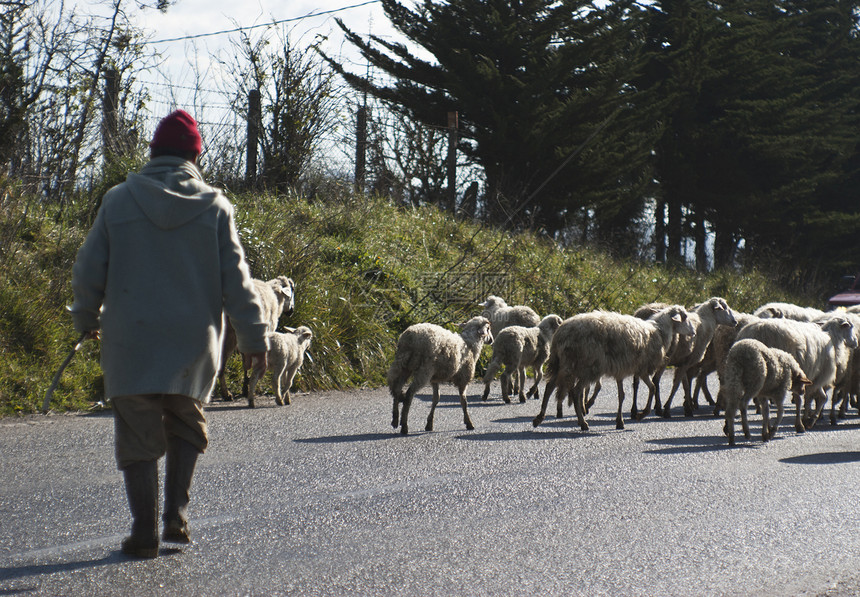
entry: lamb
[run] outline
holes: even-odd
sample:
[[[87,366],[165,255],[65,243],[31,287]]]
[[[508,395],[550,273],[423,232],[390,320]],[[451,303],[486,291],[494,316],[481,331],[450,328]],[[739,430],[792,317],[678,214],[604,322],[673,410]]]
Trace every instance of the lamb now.
[[[311,330],[304,325],[297,328],[287,328],[287,333],[275,332],[270,332],[268,336],[270,347],[267,353],[268,367],[272,375],[272,382],[276,404],[280,406],[291,404],[290,390],[297,372],[302,365],[313,335]],[[256,386],[263,373],[255,368],[251,374],[249,382],[248,407],[255,408]]]
[[[825,315],[825,312],[811,307],[802,307],[791,303],[783,302],[771,302],[763,305],[754,311],[753,315],[760,318],[781,318],[799,321],[814,321]]]
[[[656,391],[651,377],[662,364],[676,334],[692,335],[694,331],[684,307],[676,304],[661,311],[648,320],[642,320],[631,315],[602,311],[579,314],[564,321],[552,339],[547,368],[547,382],[540,412],[532,423],[536,428],[544,419],[549,398],[557,387],[559,402],[571,390],[579,425],[582,430],[588,430],[588,425],[584,419],[584,391],[604,376],[615,377],[618,389],[618,409],[616,419],[616,429],[624,429],[624,423],[621,411],[624,399],[623,380],[630,376],[640,376],[649,388],[648,411]]]
[[[252,279],[253,286],[261,299],[265,316],[269,324],[268,331],[272,332],[276,330],[278,322],[282,313],[292,315],[295,304],[295,283],[291,278],[284,276],[280,276],[266,282],[258,279]],[[227,361],[237,347],[237,341],[234,329],[227,318],[225,325],[224,339],[222,344],[221,365],[218,375],[221,399],[229,402],[233,398],[227,387],[225,372]],[[248,395],[248,369],[243,360],[243,392]]]
[[[718,326],[726,326],[733,329],[737,322],[725,300],[718,297],[712,297],[707,301],[693,308],[689,315],[696,334],[690,338],[679,338],[678,343],[671,355],[668,364],[675,367],[672,389],[663,407],[663,417],[668,419],[671,415],[671,405],[672,399],[679,386],[683,381],[685,395],[684,406],[685,416],[691,416],[694,408],[689,371],[696,369],[703,359]],[[655,377],[655,384],[659,383],[662,371],[658,371]]]
[[[393,410],[392,427],[399,427],[402,435],[408,435],[408,414],[414,394],[429,383],[433,389],[433,399],[425,430],[432,431],[435,410],[439,400],[439,384],[448,380],[458,388],[466,429],[474,429],[467,408],[465,389],[474,376],[475,366],[485,343],[492,344],[493,339],[490,322],[486,317],[478,316],[461,325],[461,332],[457,334],[435,324],[421,323],[410,326],[399,337],[394,359],[387,375],[388,385],[393,398]],[[412,380],[404,395],[403,386],[411,376]],[[398,412],[402,403],[402,413]]]
[[[726,406],[724,431],[730,445],[735,445],[734,421],[736,412],[740,408],[743,431],[746,439],[750,439],[747,411],[749,401],[755,398],[762,412],[762,441],[767,442],[773,437],[783,417],[785,396],[790,391],[798,407],[805,387],[812,383],[806,376],[794,357],[782,350],[768,347],[755,339],[743,339],[736,342],[728,352],[725,368],[724,382],[721,387]],[[770,425],[769,406],[772,401],[777,407],[776,420]],[[795,425],[796,429],[802,428],[798,409]]]
[[[784,319],[765,319],[748,324],[738,334],[738,340],[748,338],[757,339],[769,347],[782,349],[794,357],[811,382],[805,392],[805,416],[803,422],[804,430],[814,426],[826,402],[826,389],[834,385],[840,361],[850,358],[850,349],[858,348],[853,323],[842,317],[832,317],[820,324]],[[811,414],[811,402],[814,397],[816,404],[815,414]],[[799,401],[797,405],[799,413],[800,405]]]
[[[534,384],[528,393],[528,397],[539,394],[538,385],[542,377],[542,367],[548,356],[551,339],[563,321],[558,315],[552,314],[543,318],[537,327],[510,326],[505,328],[494,338],[492,359],[483,378],[485,389],[482,399],[487,401],[492,381],[500,368],[504,364],[505,371],[501,378],[502,396],[505,403],[510,403],[509,394],[511,390],[510,382],[512,375],[518,380],[516,386],[521,404],[527,400],[524,392],[526,367],[530,366],[534,368],[535,374]]]
[[[534,327],[540,324],[541,319],[535,311],[530,307],[521,305],[517,306],[508,306],[504,299],[490,294],[486,301],[480,304],[483,310],[482,316],[491,321],[491,331],[494,338],[497,337],[501,330],[508,326],[515,325],[525,327]]]

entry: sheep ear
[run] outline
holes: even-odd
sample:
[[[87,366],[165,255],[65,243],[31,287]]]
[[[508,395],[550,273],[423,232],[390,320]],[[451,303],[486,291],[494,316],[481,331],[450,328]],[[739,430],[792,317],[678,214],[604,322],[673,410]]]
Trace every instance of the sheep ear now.
[[[295,333],[295,332],[297,328],[289,327],[284,327],[285,332],[290,333]]]
[[[680,313],[676,314],[672,317],[673,322],[682,323],[683,321],[682,317],[681,317]]]

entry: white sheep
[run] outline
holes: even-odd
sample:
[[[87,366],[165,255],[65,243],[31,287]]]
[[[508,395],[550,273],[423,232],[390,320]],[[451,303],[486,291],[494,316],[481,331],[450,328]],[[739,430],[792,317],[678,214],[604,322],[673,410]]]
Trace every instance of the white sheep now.
[[[494,295],[490,295],[485,302],[479,304],[483,309],[482,316],[488,319],[491,323],[491,331],[494,338],[498,335],[501,330],[507,326],[516,325],[524,327],[535,327],[540,323],[541,319],[535,311],[531,308],[523,305],[513,306],[508,306],[504,299]]]
[[[284,313],[289,316],[293,313],[295,302],[295,282],[290,278],[283,275],[267,281],[252,279],[253,286],[261,300],[265,317],[269,326],[267,331],[272,332],[276,330],[280,316]],[[227,318],[225,324],[224,339],[222,344],[221,363],[218,375],[221,398],[226,401],[232,400],[233,396],[227,388],[225,372],[227,361],[237,347],[237,341],[234,329]],[[248,368],[243,358],[243,393],[248,395]]]
[[[825,315],[825,312],[811,307],[802,307],[791,303],[783,302],[770,302],[757,308],[752,314],[762,319],[773,318],[781,318],[807,322],[814,321]]]
[[[461,325],[461,332],[457,334],[435,324],[423,323],[410,326],[399,337],[394,358],[387,375],[388,385],[393,398],[393,412],[392,425],[395,429],[400,426],[401,434],[408,435],[408,413],[415,393],[429,383],[433,389],[433,399],[425,430],[432,431],[435,410],[439,400],[439,383],[451,381],[458,389],[466,428],[470,430],[475,429],[468,414],[465,389],[474,376],[475,365],[485,343],[490,345],[493,340],[490,322],[486,317],[477,316]],[[411,376],[412,380],[404,395],[403,386]],[[402,403],[402,414],[398,411]]]
[[[846,355],[840,355],[837,359],[837,370],[831,396],[831,408],[830,419],[831,425],[837,425],[837,410],[840,416],[844,416],[851,396],[856,396],[860,379],[857,369],[860,362],[860,349],[854,348]],[[838,310],[826,313],[816,321],[819,325],[831,318],[844,318],[852,323],[854,331],[855,338],[860,344],[860,315],[842,310]]]
[[[591,385],[596,383],[604,376],[615,378],[618,389],[618,409],[615,428],[624,429],[624,423],[621,411],[624,399],[623,380],[631,376],[640,376],[649,388],[648,411],[655,394],[655,388],[650,378],[662,364],[675,334],[690,335],[694,333],[685,307],[676,305],[668,307],[648,320],[642,320],[631,315],[602,311],[579,314],[564,321],[553,337],[547,367],[547,382],[540,412],[533,422],[535,428],[543,421],[551,393],[557,388],[559,402],[571,391],[579,425],[582,430],[587,430],[588,426],[584,419],[584,393]]]
[[[746,325],[738,334],[738,340],[748,338],[757,339],[769,347],[782,349],[794,357],[812,383],[806,388],[804,405],[805,415],[803,422],[805,429],[811,428],[817,420],[826,402],[826,390],[834,385],[840,361],[847,360],[850,356],[850,350],[858,347],[852,323],[845,318],[833,317],[819,325],[811,322],[805,322],[788,319],[764,319]],[[811,414],[811,403],[814,398],[816,405],[815,413]]]
[[[743,339],[736,342],[728,352],[721,392],[725,401],[725,420],[724,431],[730,445],[735,445],[734,421],[736,413],[740,409],[743,430],[746,440],[750,439],[747,411],[750,399],[755,399],[762,412],[762,441],[767,442],[773,437],[783,417],[785,397],[790,391],[798,407],[795,426],[798,431],[804,430],[800,418],[800,399],[805,389],[811,382],[806,376],[794,357],[782,350],[768,347],[755,339]],[[769,408],[771,402],[777,406],[777,414],[774,423],[770,424]]]
[[[275,401],[277,405],[291,404],[290,390],[297,372],[302,365],[313,336],[312,332],[307,326],[301,326],[297,328],[287,328],[286,333],[276,332],[269,332],[268,336],[270,347],[267,353],[268,368],[271,372],[273,389],[275,394]],[[248,407],[255,408],[256,386],[263,374],[255,368],[250,375],[248,397]]]
[[[690,319],[695,331],[694,337],[679,337],[675,350],[669,355],[668,366],[674,366],[673,386],[662,410],[662,416],[668,419],[671,415],[671,401],[680,384],[684,383],[684,410],[686,416],[691,416],[694,408],[689,371],[696,369],[702,361],[719,325],[734,328],[737,324],[737,320],[724,299],[719,297],[713,297],[693,308],[689,313]],[[654,382],[658,384],[662,371],[657,372]]]
[[[542,367],[548,356],[551,339],[562,322],[558,315],[552,314],[543,318],[537,327],[509,326],[505,328],[493,339],[493,355],[483,379],[485,388],[482,399],[487,401],[492,381],[502,365],[506,368],[501,378],[502,396],[505,403],[510,403],[511,383],[512,374],[517,381],[515,387],[521,403],[526,402],[526,395],[524,391],[526,367],[533,367],[535,374],[534,384],[528,393],[528,397],[539,394],[538,385],[542,378]]]

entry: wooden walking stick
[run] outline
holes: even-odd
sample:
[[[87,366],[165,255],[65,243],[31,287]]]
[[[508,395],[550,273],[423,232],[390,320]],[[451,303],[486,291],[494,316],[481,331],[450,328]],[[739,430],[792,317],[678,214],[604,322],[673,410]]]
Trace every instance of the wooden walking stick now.
[[[58,385],[61,376],[64,370],[69,364],[76,353],[81,347],[88,334],[88,332],[82,333],[77,342],[65,359],[55,374],[52,383],[47,391],[43,402],[42,411],[43,415],[49,413],[50,401],[53,393]]]

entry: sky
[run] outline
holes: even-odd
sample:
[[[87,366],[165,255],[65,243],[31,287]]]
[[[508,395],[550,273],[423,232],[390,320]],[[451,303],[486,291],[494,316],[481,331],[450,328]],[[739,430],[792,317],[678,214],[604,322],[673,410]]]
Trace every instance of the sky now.
[[[219,80],[232,81],[232,74],[222,72],[222,68],[212,56],[220,53],[229,56],[236,53],[230,42],[239,38],[236,28],[258,27],[251,32],[260,34],[274,21],[283,21],[281,27],[290,32],[290,40],[294,47],[306,48],[321,36],[327,39],[320,44],[325,52],[352,71],[364,74],[365,66],[360,54],[345,39],[334,18],[341,18],[352,31],[364,35],[370,32],[386,39],[404,41],[386,19],[379,0],[190,0],[177,0],[164,14],[153,9],[142,11],[130,7],[135,25],[141,28],[151,48],[159,52],[161,62],[157,70],[138,74],[138,80],[149,90],[150,98],[146,104],[153,120],[147,126],[153,130],[159,119],[177,107],[185,108],[204,126],[210,126],[209,135],[234,134],[238,137],[244,137],[244,130],[224,129],[224,114],[230,114]],[[343,135],[347,127],[337,132],[339,136],[321,141],[340,159],[349,157],[354,142],[345,143]],[[90,13],[107,10],[96,0],[85,0]]]
[[[286,21],[281,26],[290,31],[291,41],[298,47],[308,46],[320,36],[327,38],[322,45],[327,54],[353,64],[362,60],[354,48],[344,38],[334,19],[341,18],[351,30],[363,34],[370,32],[393,40],[399,36],[385,17],[380,2],[371,0],[290,0],[178,0],[166,13],[150,10],[137,13],[136,21],[148,35],[151,45],[159,51],[164,61],[162,70],[169,73],[174,85],[194,84],[194,70],[190,64],[196,60],[199,70],[217,77],[220,73],[206,70],[213,53],[230,51],[230,40],[238,39],[238,33],[215,33],[234,30],[238,27],[259,26],[253,32],[262,33],[265,26],[275,21]]]

